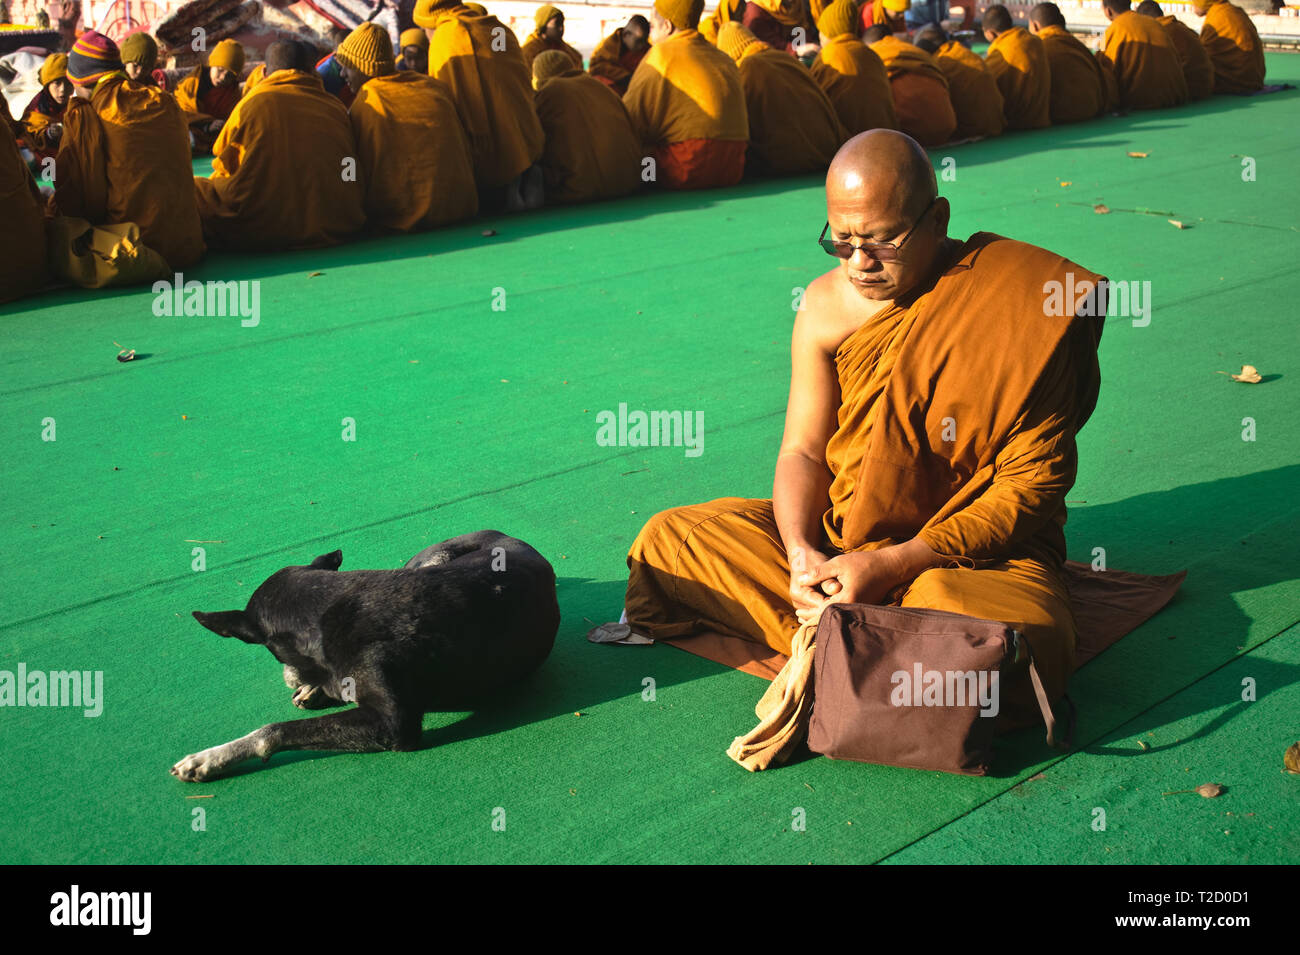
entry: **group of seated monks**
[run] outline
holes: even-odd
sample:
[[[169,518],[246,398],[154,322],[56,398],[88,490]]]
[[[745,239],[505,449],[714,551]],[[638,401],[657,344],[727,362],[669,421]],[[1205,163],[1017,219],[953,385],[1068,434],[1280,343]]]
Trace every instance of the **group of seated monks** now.
[[[51,54],[39,73],[43,87],[20,122],[0,122],[0,195],[15,212],[0,242],[0,301],[44,286],[44,219],[55,214],[102,224],[136,223],[142,242],[177,269],[194,264],[208,248],[277,249],[330,245],[363,230],[404,232],[431,228],[486,213],[617,197],[652,184],[676,190],[736,185],[746,174],[791,175],[822,171],[849,137],[874,128],[899,129],[926,146],[1092,118],[1109,110],[1172,106],[1216,92],[1250,92],[1264,84],[1263,48],[1248,16],[1226,0],[1194,0],[1206,21],[1200,38],[1149,0],[1132,12],[1128,0],[1102,0],[1111,25],[1096,56],[1069,33],[1055,3],[1034,6],[1026,31],[998,4],[984,10],[981,25],[990,49],[982,59],[932,24],[909,41],[890,32],[902,24],[897,0],[861,7],[853,0],[836,0],[817,13],[820,44],[808,43],[806,0],[726,0],[703,22],[703,0],[656,0],[648,18],[635,17],[600,43],[584,73],[581,54],[565,43],[563,12],[544,4],[524,45],[484,7],[450,0],[419,0],[397,51],[383,27],[365,22],[325,54],[299,39],[276,41],[241,86],[244,50],[225,39],[172,92],[162,88],[157,46],[147,34],[135,33],[119,46],[94,30],[81,34],[69,54]],[[17,147],[19,136],[53,195],[43,198]],[[209,177],[192,176],[191,155],[211,148],[213,171]]]

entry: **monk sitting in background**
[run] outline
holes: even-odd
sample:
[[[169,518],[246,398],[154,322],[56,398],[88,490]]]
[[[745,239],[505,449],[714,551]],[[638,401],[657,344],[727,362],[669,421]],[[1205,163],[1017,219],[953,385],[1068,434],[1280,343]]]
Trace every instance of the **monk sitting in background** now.
[[[411,71],[428,75],[428,57],[429,41],[424,31],[418,27],[406,30],[400,34],[399,43],[401,56],[395,65],[399,71]]]
[[[1265,62],[1262,44],[1256,29],[1249,16],[1239,7],[1225,0],[1193,0],[1192,5],[1196,14],[1205,18],[1199,37],[1213,65],[1215,73],[1214,92],[1223,94],[1255,92],[1263,87],[1265,75]]]
[[[793,51],[795,44],[802,45],[810,41],[804,22],[805,7],[804,0],[748,0],[739,23],[773,49]],[[719,37],[721,33],[721,24],[718,30]]]
[[[131,34],[125,38],[120,47],[120,53],[125,73],[129,79],[142,84],[157,86],[162,89],[166,89],[166,74],[156,68],[159,50],[156,41],[146,32],[141,31]]]
[[[1003,98],[1007,128],[1014,130],[1035,129],[1049,126],[1052,91],[1051,70],[1043,42],[1023,28],[1014,26],[1007,8],[999,3],[987,8],[982,15],[981,28],[984,36],[990,43],[986,56],[986,62],[997,83]]]
[[[73,93],[73,84],[66,78],[68,58],[66,54],[57,53],[49,55],[40,68],[39,75],[42,89],[25,109],[21,119],[24,126],[24,141],[38,161],[57,155],[63,130],[62,118]]]
[[[907,27],[905,15],[911,4],[910,0],[864,0],[859,11],[859,31],[864,34],[874,26],[882,26],[889,35],[907,33]],[[864,42],[872,42],[864,37]]]
[[[365,181],[365,215],[371,229],[406,232],[427,229],[472,217],[477,211],[477,197],[468,141],[449,90],[439,81],[423,73],[396,70],[389,35],[375,22],[364,22],[345,39],[336,52],[345,79],[356,96],[348,112]]]
[[[1140,16],[1130,9],[1130,0],[1102,0],[1103,11],[1110,22],[1103,39],[1103,49],[1096,56],[1113,70],[1118,84],[1119,102],[1124,109],[1164,108],[1185,104],[1188,99],[1187,82],[1176,51],[1166,30],[1152,18]]]
[[[827,94],[848,136],[876,128],[896,129],[898,124],[889,77],[880,56],[859,40],[856,31],[856,8],[851,0],[837,0],[824,9],[817,22],[822,41],[820,49],[811,66],[812,77]]]
[[[239,81],[245,62],[243,46],[231,39],[223,39],[209,54],[207,65],[197,67],[177,85],[175,96],[190,126],[195,152],[202,153],[208,152],[241,95]]]
[[[1077,472],[1076,432],[1088,421],[1099,392],[1097,349],[1104,319],[1051,314],[1044,306],[1045,284],[1096,281],[1099,277],[1049,251],[982,231],[964,240],[948,238],[949,203],[937,195],[934,172],[923,148],[899,133],[879,130],[862,134],[842,146],[826,178],[828,222],[820,244],[841,262],[809,286],[794,323],[789,401],[770,501],[729,498],[663,511],[649,520],[630,549],[625,615],[630,631],[654,639],[677,639],[708,631],[755,641],[787,655],[799,624],[832,603],[862,603],[943,610],[1005,622],[1026,636],[1050,700],[1061,698],[1074,664],[1075,624],[1064,579],[1066,499]],[[1001,703],[1007,727],[1032,725],[1041,719],[1024,661],[1002,674]]]
[[[107,37],[89,30],[78,38],[68,58],[67,74],[78,92],[64,113],[64,131],[56,161],[54,206],[61,215],[84,219],[95,225],[133,222],[139,226],[142,241],[178,270],[198,262],[206,250],[194,197],[190,149],[183,116],[173,96],[159,89],[129,81],[123,72],[116,45]]]
[[[718,6],[710,16],[702,19],[698,28],[700,33],[711,43],[716,45],[718,32],[723,24],[727,22],[742,22],[747,5],[746,0],[719,0]]]
[[[1207,98],[1214,93],[1214,67],[1197,33],[1172,15],[1164,15],[1162,8],[1153,0],[1143,0],[1134,10],[1140,15],[1154,18],[1166,31],[1175,49],[1186,80],[1190,100],[1195,101]]]
[[[950,39],[945,30],[937,24],[929,24],[917,33],[915,41],[918,47],[933,56],[949,81],[949,95],[957,122],[953,137],[957,140],[998,136],[1004,131],[1006,123],[1002,96],[995,79],[983,59],[957,41]]]
[[[4,211],[4,223],[0,230],[0,302],[9,301],[39,290],[47,280],[47,243],[43,203],[39,189],[20,153],[11,125],[0,117],[0,206]]]
[[[365,223],[365,169],[357,165],[358,150],[348,117],[337,98],[325,92],[313,69],[315,51],[300,40],[271,43],[266,52],[266,74],[253,95],[239,101],[214,146],[213,171],[209,178],[193,178],[204,230],[212,246],[241,251],[324,246],[335,243],[361,229]]]
[[[637,190],[641,184],[642,149],[620,95],[595,78],[581,71],[562,51],[550,50],[542,52],[532,63],[536,96],[535,105],[545,133],[545,148],[539,163],[543,177],[545,198],[548,203],[577,203],[624,196]]]
[[[740,24],[726,23],[719,32],[718,48],[737,62],[747,105],[749,125],[748,169],[759,175],[784,176],[824,171],[842,143],[848,138],[828,97],[800,61],[786,52],[773,49]]]
[[[1029,13],[1029,29],[1042,43],[1048,60],[1050,79],[1050,122],[1054,125],[1067,124],[1096,118],[1115,105],[1108,100],[1108,89],[1102,67],[1092,52],[1079,40],[1066,31],[1064,17],[1055,2],[1038,3]]]
[[[957,120],[949,94],[947,77],[934,58],[914,45],[889,34],[887,25],[875,25],[865,32],[864,41],[880,56],[889,76],[899,129],[925,146],[939,146],[952,138],[957,126]]]
[[[592,54],[588,73],[621,95],[625,93],[634,71],[649,50],[649,22],[643,15],[633,15],[625,26],[617,29],[603,40]]]
[[[549,4],[542,4],[535,12],[536,29],[523,45],[521,49],[526,64],[530,70],[534,59],[542,52],[548,50],[557,50],[563,52],[571,58],[580,71],[583,67],[583,59],[581,53],[563,41],[565,25],[563,12]]]
[[[531,183],[541,175],[531,172],[526,182],[524,175],[542,155],[545,138],[533,104],[531,77],[515,35],[491,14],[475,14],[455,0],[417,0],[413,15],[416,23],[430,32],[429,73],[449,87],[466,128],[482,210],[494,212],[533,207],[541,202],[540,192],[534,190]]]
[[[746,103],[739,72],[731,58],[706,41],[697,31],[704,0],[655,0],[650,16],[652,48],[634,74],[624,101],[642,146],[655,158],[655,182],[672,189],[710,188],[734,185],[742,179],[749,134]]]

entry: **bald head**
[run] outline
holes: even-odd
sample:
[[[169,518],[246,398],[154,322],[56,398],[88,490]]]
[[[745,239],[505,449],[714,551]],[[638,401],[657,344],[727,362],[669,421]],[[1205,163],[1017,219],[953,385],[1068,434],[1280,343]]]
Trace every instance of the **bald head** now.
[[[981,28],[986,34],[991,33],[995,36],[1012,29],[1014,25],[1008,9],[999,3],[987,8],[983,13],[981,19]]]
[[[934,170],[924,149],[911,137],[893,130],[877,129],[862,133],[848,140],[837,152],[828,170],[826,184],[828,199],[865,196],[888,212],[895,212],[905,217],[917,215],[937,194],[937,184]]]
[[[1143,0],[1134,10],[1140,15],[1158,18],[1164,15],[1161,7],[1153,0]]]
[[[1066,24],[1065,18],[1056,3],[1050,2],[1038,3],[1032,8],[1028,16],[1029,22],[1039,29],[1051,26],[1065,28]]]
[[[307,45],[294,39],[275,41],[267,47],[265,74],[268,76],[279,70],[287,70],[306,71],[312,68],[311,53]]]
[[[921,29],[915,36],[913,42],[919,48],[933,55],[944,45],[949,41],[948,33],[937,23],[931,23]]]
[[[862,35],[862,42],[869,45],[891,35],[890,29],[882,24],[875,24],[867,29]]]
[[[1103,11],[1105,12],[1112,18],[1130,10],[1131,6],[1131,0],[1102,0]]]

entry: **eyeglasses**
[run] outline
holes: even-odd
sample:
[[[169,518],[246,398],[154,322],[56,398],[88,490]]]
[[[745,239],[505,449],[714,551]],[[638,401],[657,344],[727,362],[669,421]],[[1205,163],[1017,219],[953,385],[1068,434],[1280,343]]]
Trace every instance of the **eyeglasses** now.
[[[877,262],[889,262],[898,261],[900,250],[936,203],[939,196],[935,196],[901,240],[896,243],[864,242],[857,247],[849,242],[825,237],[830,228],[828,221],[819,239],[819,244],[827,254],[843,259],[850,259],[855,252],[861,250]]]

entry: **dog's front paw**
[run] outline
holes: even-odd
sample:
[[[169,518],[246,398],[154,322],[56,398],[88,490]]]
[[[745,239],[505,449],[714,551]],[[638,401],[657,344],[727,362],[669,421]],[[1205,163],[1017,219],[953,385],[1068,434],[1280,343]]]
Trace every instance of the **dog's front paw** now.
[[[315,709],[326,708],[334,702],[321,687],[308,684],[301,684],[296,688],[292,698],[293,705],[305,709]]]
[[[196,754],[189,755],[179,761],[171,768],[170,773],[182,781],[191,782],[200,782],[219,777],[224,774],[231,761],[226,754],[227,747],[221,746],[208,749]]]

